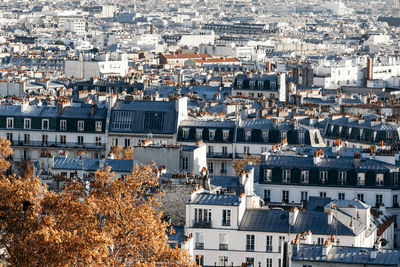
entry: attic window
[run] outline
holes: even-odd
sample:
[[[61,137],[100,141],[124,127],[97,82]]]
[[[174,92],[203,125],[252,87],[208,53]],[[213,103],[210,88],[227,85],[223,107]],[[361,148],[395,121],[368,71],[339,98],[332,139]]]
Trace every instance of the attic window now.
[[[266,142],[264,143],[268,142],[268,137],[269,133],[268,130],[263,130],[262,133],[262,138],[263,142]]]
[[[184,139],[187,139],[189,136],[189,129],[185,128],[183,129],[182,130],[182,134]]]
[[[223,130],[223,140],[226,141],[229,139],[229,130]]]
[[[201,140],[202,138],[202,133],[203,129],[196,129],[196,138],[197,140]]]
[[[210,128],[209,133],[209,140],[212,141],[215,139],[215,134],[216,130],[214,129],[211,130]]]
[[[249,129],[247,130],[245,130],[245,141],[247,142],[251,140],[251,130]]]

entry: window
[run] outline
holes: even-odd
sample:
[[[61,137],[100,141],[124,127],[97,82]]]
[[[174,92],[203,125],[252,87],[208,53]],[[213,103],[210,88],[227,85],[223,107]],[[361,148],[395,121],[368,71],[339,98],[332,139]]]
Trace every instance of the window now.
[[[339,171],[338,176],[338,181],[339,185],[343,185],[346,184],[346,172],[344,171]]]
[[[266,202],[270,202],[271,198],[271,191],[269,190],[264,190],[264,201]]]
[[[13,128],[14,124],[13,123],[14,119],[12,118],[7,118],[7,123],[6,128],[9,129]]]
[[[78,145],[83,145],[84,143],[84,137],[82,136],[77,136],[77,139]]]
[[[252,257],[246,257],[246,266],[250,267],[254,267],[254,258]]]
[[[273,250],[272,244],[272,240],[273,236],[267,235],[266,238],[266,251],[268,252],[272,252]]]
[[[158,112],[145,112],[144,121],[144,130],[161,130],[163,129],[164,121],[164,113]]]
[[[320,192],[320,197],[326,197],[326,192]]]
[[[383,186],[384,184],[384,174],[380,173],[376,174],[376,185],[379,186]]]
[[[96,121],[95,125],[96,129],[97,132],[98,130],[98,132],[102,131],[102,121]]]
[[[301,173],[301,183],[309,183],[309,171],[307,170],[302,170]]]
[[[222,250],[228,250],[228,237],[227,239],[228,234],[226,233],[219,233],[219,249]]]
[[[60,143],[61,145],[65,145],[66,143],[66,136],[64,135],[60,135]]]
[[[268,130],[263,130],[262,133],[262,138],[263,142],[267,143],[268,142],[268,138],[269,134]]]
[[[204,222],[211,222],[211,209],[198,209],[196,208],[194,209],[195,213],[195,223]]]
[[[228,141],[229,137],[229,130],[223,130],[223,141]]]
[[[357,176],[357,185],[365,185],[365,173],[358,173]]]
[[[228,260],[228,256],[219,256],[219,266],[227,266],[229,265]]]
[[[214,141],[215,137],[215,130],[209,130],[209,139],[210,141]]]
[[[13,140],[13,133],[7,133],[6,135],[6,139],[12,142]]]
[[[245,130],[245,142],[247,142],[251,141],[251,130]]]
[[[125,138],[124,141],[124,146],[125,148],[130,147],[130,141],[132,141],[128,138]]]
[[[398,195],[396,194],[397,195],[393,195],[393,207],[398,207]]]
[[[289,201],[289,191],[285,190],[283,190],[282,193],[282,202],[284,203],[288,203]]]
[[[308,192],[306,191],[302,191],[301,194],[301,202],[307,202],[308,200]]]
[[[272,258],[267,258],[266,261],[266,267],[272,267]]]
[[[49,128],[49,120],[47,119],[42,119],[42,130],[48,130]]]
[[[248,146],[244,146],[243,149],[243,153],[246,154],[250,154],[250,147]]]
[[[184,139],[187,139],[189,136],[189,129],[185,128],[186,129],[182,129],[182,135]]]
[[[195,258],[196,258],[196,265],[199,266],[203,266],[204,264],[204,256],[202,255],[197,254]]]
[[[24,129],[31,129],[31,119],[24,119]]]
[[[48,143],[48,135],[42,135],[42,145],[47,145]]]
[[[283,242],[285,241],[285,236],[279,236],[279,243],[278,252],[281,252]]]
[[[78,131],[84,131],[84,121],[78,121],[77,123],[77,127]]]
[[[255,249],[255,235],[246,235],[246,251],[254,251]]]
[[[204,130],[200,129],[196,129],[196,138],[197,140],[201,140],[202,138],[202,131]]]
[[[101,137],[97,137],[95,138],[96,142],[96,146],[101,146]]]
[[[320,171],[319,175],[320,183],[322,184],[326,184],[328,181],[328,171]]]
[[[196,232],[195,235],[195,249],[204,249],[204,233],[202,232]]]
[[[224,208],[222,215],[222,226],[230,226],[231,224],[231,210],[225,210]]]
[[[324,238],[318,238],[317,241],[318,246],[319,245],[323,245],[324,243]]]
[[[29,144],[30,142],[30,134],[24,134],[24,144]]]
[[[182,168],[183,170],[187,170],[189,169],[188,158],[186,157],[182,157]]]
[[[377,207],[381,205],[383,202],[383,195],[379,194],[377,194],[376,197],[376,205]]]
[[[113,138],[112,141],[112,146],[114,146],[114,147],[118,146],[118,138]]]
[[[222,148],[222,155],[225,156],[227,155],[227,148],[228,147],[224,146]]]
[[[290,182],[290,170],[283,170],[282,173],[282,182]]]
[[[362,202],[364,202],[364,194],[362,193],[358,193],[357,195],[357,199]]]
[[[265,169],[264,172],[264,181],[267,182],[271,182],[272,180],[272,170],[270,169]]]
[[[287,132],[285,131],[281,131],[281,141],[282,141],[287,138]]]
[[[300,144],[304,144],[305,142],[305,133],[303,132],[299,132],[298,135],[298,143]]]
[[[207,165],[209,173],[211,173],[211,175],[214,171],[213,166],[213,162],[207,162]]]
[[[123,111],[115,111],[114,113],[113,111],[111,127],[113,129],[117,129],[124,130],[131,129],[133,120],[133,112]]]
[[[341,200],[345,200],[345,193],[338,193],[338,199]]]
[[[392,174],[393,186],[398,186],[398,173],[394,173]]]
[[[60,120],[60,130],[65,131],[67,127],[66,128],[67,124],[67,121],[65,120]]]
[[[226,164],[227,163],[223,162],[221,164],[221,172],[222,174],[226,174],[227,173]]]

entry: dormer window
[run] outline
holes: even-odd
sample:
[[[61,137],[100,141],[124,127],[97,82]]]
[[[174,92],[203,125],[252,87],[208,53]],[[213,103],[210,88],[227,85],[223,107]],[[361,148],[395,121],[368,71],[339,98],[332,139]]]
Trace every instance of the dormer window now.
[[[269,133],[268,130],[263,130],[262,133],[262,138],[263,142],[267,143],[268,141],[268,137]]]
[[[255,81],[250,81],[249,86],[250,84],[250,89],[253,90],[255,89]]]
[[[384,174],[380,173],[379,173],[377,174],[376,175],[376,185],[379,186],[384,186]]]
[[[244,88],[243,87],[243,81],[237,81],[237,85],[238,89]]]
[[[229,130],[223,130],[223,141],[228,141],[229,137]]]
[[[12,129],[14,125],[14,119],[12,118],[7,118],[7,122],[6,127],[8,129]]]
[[[24,129],[31,129],[31,119],[26,119],[28,118],[24,119]]]
[[[275,82],[271,82],[270,85],[270,87],[271,91],[277,90],[276,89],[276,83]]]
[[[345,185],[346,183],[346,176],[347,176],[345,171],[340,171],[338,174],[338,181],[339,185]]]
[[[387,132],[386,135],[387,140],[390,140],[388,141],[392,140],[392,132]]]
[[[309,170],[302,170],[301,173],[301,183],[309,183]]]
[[[245,142],[249,142],[251,139],[251,130],[247,129],[249,130],[245,130]]]
[[[77,130],[80,131],[84,131],[84,121],[78,121],[77,124]]]
[[[285,131],[281,131],[281,141],[282,141],[287,138],[287,132]]]
[[[209,131],[209,139],[210,141],[214,141],[215,139],[215,134],[216,130],[214,129],[210,130]]]
[[[322,184],[326,184],[328,181],[328,171],[320,171],[319,177],[321,185]]]
[[[398,173],[394,173],[392,174],[393,182],[393,186],[398,186]]]
[[[42,122],[42,130],[48,130],[49,128],[49,120],[47,119],[43,119]]]
[[[196,129],[196,138],[197,140],[201,140],[202,139],[202,135],[203,129]]]
[[[272,180],[272,170],[270,169],[265,169],[264,172],[264,181],[267,182],[271,182]]]
[[[291,171],[289,170],[283,170],[282,173],[282,182],[290,182]]]
[[[182,135],[184,139],[187,139],[189,136],[189,129],[185,128],[183,129],[182,130]]]
[[[261,89],[259,90],[263,89],[263,83],[264,82],[260,81],[258,83],[258,89]]]
[[[305,142],[305,133],[303,132],[299,132],[298,135],[298,143],[300,144],[304,144]]]
[[[357,185],[365,185],[365,173],[358,173],[357,176]]]

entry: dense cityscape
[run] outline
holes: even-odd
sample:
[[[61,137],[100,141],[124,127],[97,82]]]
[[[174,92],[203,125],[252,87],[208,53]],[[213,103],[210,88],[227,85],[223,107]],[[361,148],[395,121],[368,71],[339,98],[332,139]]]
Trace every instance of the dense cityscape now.
[[[400,266],[400,182],[400,0],[346,0],[274,1],[268,0],[126,1],[83,0],[63,1],[1,0],[0,5],[0,177],[0,266],[230,266],[285,267]]]

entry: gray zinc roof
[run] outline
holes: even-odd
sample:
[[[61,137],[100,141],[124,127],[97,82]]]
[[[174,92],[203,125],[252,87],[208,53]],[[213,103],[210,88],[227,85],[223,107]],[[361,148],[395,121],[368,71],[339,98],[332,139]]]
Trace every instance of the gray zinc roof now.
[[[297,253],[291,257],[293,261],[300,261],[323,262],[346,264],[354,265],[355,264],[380,265],[381,266],[398,266],[400,256],[400,252],[396,250],[379,250],[375,259],[370,259],[371,248],[349,247],[342,246],[336,247],[337,246],[332,247],[327,256],[322,256],[322,246],[309,245],[305,244],[301,244]]]
[[[239,196],[231,194],[216,194],[202,193],[196,195],[193,200],[189,201],[190,204],[211,205],[216,205],[233,206],[237,206],[241,203],[240,202]]]

